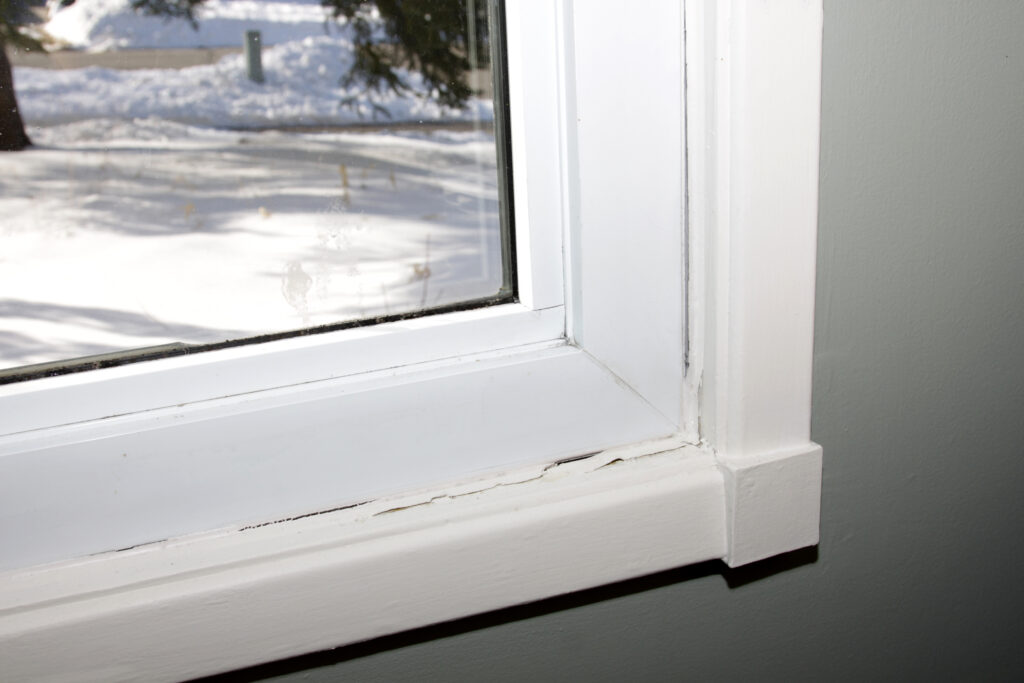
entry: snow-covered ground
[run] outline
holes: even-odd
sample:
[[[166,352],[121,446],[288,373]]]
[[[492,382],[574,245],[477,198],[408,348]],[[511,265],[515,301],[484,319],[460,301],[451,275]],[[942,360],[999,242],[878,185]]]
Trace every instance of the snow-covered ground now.
[[[178,341],[198,343],[301,328],[492,295],[501,284],[497,179],[493,137],[484,122],[491,118],[491,103],[476,100],[466,112],[445,111],[420,96],[380,96],[373,101],[400,121],[469,121],[462,129],[310,133],[267,130],[265,126],[336,125],[369,120],[369,104],[362,113],[337,106],[347,94],[337,84],[349,61],[343,30],[325,36],[322,19],[310,20],[320,2],[211,1],[209,9],[231,18],[245,6],[268,20],[292,6],[278,45],[265,51],[266,84],[247,82],[240,57],[229,57],[214,65],[174,70],[118,71],[94,68],[62,71],[16,68],[15,85],[34,149],[0,155],[0,368]],[[90,19],[64,31],[66,41],[78,34],[89,48],[167,46],[172,39],[130,16],[130,43],[112,43],[109,15],[97,19],[86,10],[128,4],[128,0],[79,0],[48,23],[49,31],[72,9]]]
[[[31,124],[44,125],[102,117],[156,117],[204,126],[245,127],[312,125],[340,125],[373,121],[492,120],[494,107],[489,99],[473,98],[463,110],[445,108],[423,95],[426,89],[419,74],[400,69],[399,74],[413,91],[405,95],[371,92],[367,98],[358,86],[343,88],[339,83],[352,65],[352,50],[345,26],[329,18],[318,0],[209,0],[197,8],[198,31],[185,20],[147,16],[132,11],[131,0],[77,0],[73,5],[59,10],[59,3],[51,3],[52,19],[43,27],[46,33],[74,46],[91,50],[140,48],[240,46],[245,30],[260,30],[265,48],[262,61],[266,82],[260,85],[247,80],[243,55],[231,55],[214,64],[178,69],[121,70],[94,67],[68,70],[18,68],[16,86],[23,113]]]
[[[46,34],[58,42],[71,47],[93,51],[133,48],[166,48],[221,47],[239,45],[245,30],[260,30],[264,44],[270,45],[299,40],[311,36],[344,35],[344,25],[331,19],[319,0],[208,0],[196,9],[197,26],[195,30],[187,21],[165,19],[133,12],[130,0],[78,0],[72,5],[62,8],[59,0],[51,0],[48,4],[50,17],[43,27]]]
[[[434,100],[410,94],[371,93],[365,98],[357,87],[344,88],[338,83],[352,64],[351,44],[343,37],[314,36],[278,45],[264,51],[263,68],[266,83],[257,84],[247,79],[243,55],[228,55],[215,64],[176,69],[120,70],[95,67],[67,70],[19,68],[16,73],[16,88],[23,114],[30,125],[47,125],[94,118],[138,118],[159,117],[171,121],[218,127],[252,127],[322,125],[401,121],[422,122],[445,120],[480,121],[493,119],[493,104],[475,97],[464,110],[441,107]],[[420,76],[402,71],[404,78],[417,93],[424,90]],[[385,110],[387,114],[375,114],[375,110]]]

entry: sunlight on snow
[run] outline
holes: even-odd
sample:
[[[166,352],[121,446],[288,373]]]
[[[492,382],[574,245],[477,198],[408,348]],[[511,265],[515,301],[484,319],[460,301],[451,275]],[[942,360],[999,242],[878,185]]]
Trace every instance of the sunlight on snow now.
[[[0,156],[0,369],[169,342],[204,343],[402,312],[494,295],[502,284],[498,194],[492,102],[474,97],[463,110],[449,110],[415,94],[378,96],[373,100],[397,121],[462,121],[461,126],[346,132],[337,126],[368,121],[369,108],[341,109],[338,102],[352,94],[338,84],[351,62],[351,45],[341,24],[325,26],[320,1],[272,2],[212,0],[203,5],[199,29],[131,12],[129,0],[81,0],[55,14],[46,27],[56,39],[85,50],[237,45],[242,29],[257,28],[264,33],[266,84],[247,81],[242,55],[229,55],[210,64],[178,69],[15,68],[15,87],[33,148]],[[330,133],[301,132],[295,126],[328,125]],[[419,89],[418,75],[403,73]]]

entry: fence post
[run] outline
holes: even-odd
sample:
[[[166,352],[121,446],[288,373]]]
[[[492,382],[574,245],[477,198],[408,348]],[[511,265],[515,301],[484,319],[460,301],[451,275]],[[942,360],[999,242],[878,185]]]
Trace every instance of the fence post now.
[[[252,81],[258,83],[264,83],[264,77],[261,58],[261,35],[259,30],[246,30],[245,34],[244,51],[245,55],[247,76]]]

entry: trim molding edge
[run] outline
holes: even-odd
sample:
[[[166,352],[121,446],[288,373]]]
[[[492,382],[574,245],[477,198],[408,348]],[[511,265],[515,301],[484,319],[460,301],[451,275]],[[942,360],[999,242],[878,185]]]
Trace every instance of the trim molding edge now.
[[[725,484],[728,550],[724,560],[731,567],[737,567],[782,553],[817,544],[819,539],[822,456],[822,449],[818,444],[810,443],[800,447],[752,456],[734,457],[720,456],[719,461]]]

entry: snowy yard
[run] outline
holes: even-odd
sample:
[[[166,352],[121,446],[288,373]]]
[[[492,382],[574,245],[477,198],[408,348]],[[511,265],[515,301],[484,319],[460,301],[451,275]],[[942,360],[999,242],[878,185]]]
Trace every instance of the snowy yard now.
[[[498,194],[491,102],[474,99],[466,110],[445,110],[421,97],[380,96],[375,102],[397,121],[465,123],[422,128],[344,131],[342,125],[369,120],[370,109],[338,107],[348,94],[337,84],[350,59],[342,29],[325,36],[323,23],[311,20],[319,2],[210,2],[193,42],[210,45],[238,38],[232,13],[253,5],[265,16],[301,18],[277,30],[278,44],[264,52],[265,85],[246,81],[241,56],[229,56],[215,64],[179,69],[126,71],[92,68],[61,71],[15,68],[15,85],[34,148],[0,156],[0,368],[171,342],[210,342],[410,310],[496,294],[501,282]],[[180,32],[168,39],[163,21],[112,11],[128,0],[80,0],[70,8],[81,16],[62,30],[65,41],[92,48],[181,45]],[[330,125],[331,133],[295,132],[295,126]],[[130,43],[116,44],[116,35],[130,37]]]

